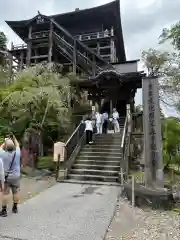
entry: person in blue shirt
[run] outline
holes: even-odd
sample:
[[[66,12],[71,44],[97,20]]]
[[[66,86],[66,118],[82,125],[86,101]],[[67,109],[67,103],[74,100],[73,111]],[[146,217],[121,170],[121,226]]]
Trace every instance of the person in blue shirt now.
[[[102,132],[106,134],[107,134],[108,122],[108,117],[109,117],[107,112],[104,112],[102,115],[102,125],[103,123],[102,128]]]
[[[10,192],[10,188],[12,190],[13,198],[13,203],[12,212],[17,214],[18,210],[18,203],[20,199],[20,155],[21,155],[20,151],[20,147],[18,142],[14,135],[12,135],[11,138],[7,138],[0,148],[0,158],[2,159],[5,173],[5,181],[2,199],[2,210],[0,214],[3,218],[7,216],[7,208],[8,196]]]

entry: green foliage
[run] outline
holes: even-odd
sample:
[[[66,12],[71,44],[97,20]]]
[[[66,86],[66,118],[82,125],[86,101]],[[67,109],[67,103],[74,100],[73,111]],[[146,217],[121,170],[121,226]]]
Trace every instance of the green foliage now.
[[[6,51],[7,47],[7,40],[6,35],[2,32],[0,30],[0,65],[3,66],[5,65],[5,59],[6,59],[4,51]]]
[[[39,64],[34,67],[28,68],[21,72],[17,73],[14,82],[11,84],[3,86],[0,91],[0,134],[4,135],[8,132],[13,131],[19,139],[22,138],[24,131],[32,124],[40,126],[43,132],[43,140],[47,145],[52,146],[54,141],[63,139],[65,135],[69,135],[72,131],[72,124],[73,118],[72,116],[73,110],[71,106],[71,100],[76,95],[75,90],[71,86],[71,82],[74,77],[72,74],[63,76],[60,72],[61,67],[53,64]]]
[[[180,164],[180,158],[179,154],[180,152],[180,123],[174,118],[166,118],[163,123],[164,127],[163,138],[163,147],[164,163],[167,167],[170,164]]]
[[[5,34],[3,34],[5,33],[0,31],[0,49],[2,50],[6,50],[7,38]]]
[[[180,50],[180,21],[175,24],[174,24],[169,28],[165,28],[162,30],[162,34],[160,36],[160,42],[161,44],[168,40],[169,40],[174,47],[175,49]]]

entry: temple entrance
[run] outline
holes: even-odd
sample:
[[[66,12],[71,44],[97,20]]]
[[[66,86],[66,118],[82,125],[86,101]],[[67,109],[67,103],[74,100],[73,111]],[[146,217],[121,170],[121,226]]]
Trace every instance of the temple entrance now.
[[[125,117],[126,115],[126,101],[124,100],[115,100],[109,101],[111,100],[105,100],[101,107],[101,113],[105,112],[109,112],[107,113],[110,114],[112,113],[112,109],[115,108],[116,108],[120,115],[121,116]]]

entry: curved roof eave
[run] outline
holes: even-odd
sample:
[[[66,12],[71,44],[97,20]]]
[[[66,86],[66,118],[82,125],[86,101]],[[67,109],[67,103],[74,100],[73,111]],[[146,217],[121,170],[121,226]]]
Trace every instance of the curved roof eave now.
[[[67,16],[68,18],[68,16],[73,14],[74,15],[78,15],[82,13],[84,13],[88,14],[88,12],[92,12],[93,11],[94,13],[94,10],[103,10],[107,8],[107,10],[110,6],[115,8],[116,10],[116,5],[119,0],[114,0],[116,1],[113,1],[109,3],[102,5],[90,8],[84,9],[81,10],[81,9],[77,11],[73,11],[59,14],[51,15],[45,17],[53,18],[54,20],[58,17],[63,17]],[[32,18],[27,20],[13,21],[5,21],[9,26],[12,25],[16,24],[18,25],[26,24],[28,24],[26,23],[32,21],[35,17]],[[42,16],[46,16],[44,15],[42,14]]]

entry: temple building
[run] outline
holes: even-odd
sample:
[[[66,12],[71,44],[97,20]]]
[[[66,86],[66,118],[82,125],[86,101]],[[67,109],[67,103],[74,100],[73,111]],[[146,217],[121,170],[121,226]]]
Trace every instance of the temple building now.
[[[81,10],[78,8],[71,12],[49,16],[45,16],[39,12],[36,16],[28,20],[14,21],[5,21],[9,26],[25,43],[17,46],[12,43],[10,51],[12,58],[11,60],[16,62],[16,69],[21,70],[29,66],[34,65],[43,61],[59,63],[63,65],[64,72],[73,71],[80,79],[75,83],[81,88],[88,91],[89,100],[91,100],[93,105],[98,104],[100,111],[111,111],[115,106],[122,116],[126,115],[127,104],[129,104],[132,111],[134,107],[134,99],[137,88],[141,88],[143,72],[138,72],[137,66],[139,60],[127,61],[125,51],[121,22],[120,11],[120,1],[116,0],[107,4],[89,9]]]

